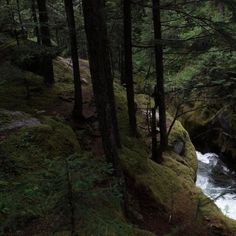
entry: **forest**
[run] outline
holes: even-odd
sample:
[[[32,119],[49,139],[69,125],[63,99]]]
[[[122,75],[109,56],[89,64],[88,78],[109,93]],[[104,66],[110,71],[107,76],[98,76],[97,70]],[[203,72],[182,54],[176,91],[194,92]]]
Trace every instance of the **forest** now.
[[[215,236],[236,236],[236,0],[0,0],[0,236]]]

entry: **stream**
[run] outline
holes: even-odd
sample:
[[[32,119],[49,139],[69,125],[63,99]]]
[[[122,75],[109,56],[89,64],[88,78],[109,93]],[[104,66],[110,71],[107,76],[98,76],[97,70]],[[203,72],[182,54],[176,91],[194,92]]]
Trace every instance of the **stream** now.
[[[205,194],[212,199],[214,199],[215,203],[227,217],[231,218],[236,220],[236,173],[228,169],[226,165],[220,160],[219,156],[213,153],[208,153],[204,154],[197,152],[198,161],[199,165],[197,176],[197,180],[196,185],[202,189]]]

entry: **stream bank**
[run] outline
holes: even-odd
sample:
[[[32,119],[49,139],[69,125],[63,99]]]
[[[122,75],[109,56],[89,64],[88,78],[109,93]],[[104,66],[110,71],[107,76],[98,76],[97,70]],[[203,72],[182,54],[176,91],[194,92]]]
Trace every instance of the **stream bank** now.
[[[190,112],[188,112],[180,119],[183,125],[187,130],[196,149],[204,153],[214,152],[219,154],[220,159],[227,164],[228,168],[232,169],[236,171],[236,133],[235,106],[223,106],[217,110],[213,110],[209,108],[202,109],[203,105],[197,103],[192,107],[185,105],[185,111],[193,110]]]

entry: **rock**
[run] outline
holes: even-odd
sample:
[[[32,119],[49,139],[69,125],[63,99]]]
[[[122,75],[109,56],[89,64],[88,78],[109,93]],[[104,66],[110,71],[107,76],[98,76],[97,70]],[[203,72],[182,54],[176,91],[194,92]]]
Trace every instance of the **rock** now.
[[[42,123],[36,118],[32,117],[28,114],[23,112],[17,111],[0,110],[0,132],[4,132],[9,131],[23,127],[31,127],[40,125]]]
[[[175,139],[172,143],[172,144],[174,151],[175,152],[180,155],[184,152],[185,147],[185,143],[184,142],[181,138],[179,138]]]
[[[84,85],[89,85],[89,81],[88,83],[87,79],[83,78],[81,78],[81,83]]]
[[[44,110],[38,110],[37,109],[36,114],[39,115],[46,113],[46,111]]]

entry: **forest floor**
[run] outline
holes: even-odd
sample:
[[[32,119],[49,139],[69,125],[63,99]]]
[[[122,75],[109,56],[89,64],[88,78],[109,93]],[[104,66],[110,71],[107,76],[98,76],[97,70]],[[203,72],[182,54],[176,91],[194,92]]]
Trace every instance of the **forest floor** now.
[[[84,60],[80,60],[81,77],[83,82],[84,114],[86,122],[74,122],[71,116],[73,108],[73,83],[71,63],[68,59],[58,57],[54,62],[54,66],[56,82],[52,87],[45,87],[41,77],[29,72],[23,72],[5,60],[0,63],[0,70],[4,75],[0,80],[0,107],[7,110],[25,112],[42,122],[41,127],[9,130],[0,135],[0,155],[2,150],[16,159],[16,170],[22,172],[21,180],[13,176],[7,176],[7,185],[0,181],[0,185],[4,187],[2,192],[0,191],[1,198],[0,203],[0,220],[10,214],[5,224],[11,224],[12,220],[18,219],[22,212],[11,206],[19,200],[21,205],[24,205],[23,213],[26,221],[17,233],[11,233],[7,235],[51,235],[54,220],[60,224],[68,225],[68,217],[60,219],[61,213],[55,212],[47,208],[50,204],[44,191],[40,189],[41,179],[45,175],[40,168],[46,169],[50,176],[47,184],[53,189],[54,185],[54,179],[64,171],[62,162],[52,158],[62,155],[67,157],[77,150],[90,153],[83,157],[87,163],[82,163],[79,172],[88,172],[87,185],[92,182],[91,190],[104,187],[107,183],[112,185],[109,180],[104,181],[104,176],[97,182],[96,178],[101,175],[97,171],[107,169],[100,162],[103,156],[102,140],[99,132],[88,62]],[[132,139],[128,134],[126,103],[124,89],[115,82],[115,88],[117,96],[117,107],[122,139],[124,147],[121,156],[123,161],[125,156],[124,170],[131,176],[129,183],[130,195],[136,196],[136,200],[132,196],[129,202],[134,204],[131,217],[135,224],[153,232],[157,235],[162,236],[166,234],[183,236],[184,221],[190,221],[189,217],[194,208],[188,194],[197,195],[188,188],[194,188],[194,172],[190,167],[195,165],[195,156],[191,153],[183,158],[168,152],[163,166],[157,165],[148,159],[150,152],[150,138],[146,132],[145,109],[138,109],[138,125],[143,128],[143,139]],[[84,218],[80,219],[79,229],[87,225],[86,230],[106,232],[98,234],[104,236],[117,235],[154,236],[149,232],[139,231],[135,233],[129,233],[130,225],[121,212],[120,205],[108,194],[108,196],[88,196],[84,199],[80,197],[78,202],[85,205]],[[175,201],[179,209],[173,213],[171,224],[164,205],[168,205],[173,197],[173,190],[180,184],[185,185],[177,195]],[[206,225],[212,225],[220,231],[224,225],[221,220],[212,220],[206,219]],[[148,101],[144,95],[136,95],[137,101],[142,106]],[[24,83],[25,79],[30,83],[30,99],[26,99],[26,88]],[[68,229],[64,229],[54,236],[68,235]],[[22,181],[23,188],[18,191],[9,186],[17,186]],[[177,131],[187,139],[186,131],[182,128]],[[47,212],[46,217],[32,217],[31,213],[43,215]],[[195,226],[192,221],[187,225],[191,228]],[[57,190],[54,197],[60,195]],[[81,233],[81,235],[86,236],[91,234]],[[72,128],[72,132],[64,123]],[[8,205],[5,209],[1,204]],[[12,163],[7,163],[11,169]],[[104,229],[104,222],[108,223]],[[157,203],[161,204],[157,206],[152,204]],[[118,234],[121,229],[125,231]],[[42,199],[47,199],[44,204]],[[235,234],[224,234],[228,235],[235,236]],[[89,161],[85,158],[89,155]],[[33,206],[27,205],[30,197],[29,203]],[[31,211],[26,213],[25,209]],[[53,172],[50,167],[54,167]],[[214,208],[213,212],[218,211]],[[33,185],[29,187],[29,183]],[[41,186],[45,187],[45,183]],[[182,194],[186,192],[186,196]]]
[[[55,84],[51,87],[44,87],[42,78],[30,72],[22,71],[7,60],[3,60],[0,64],[0,70],[4,76],[0,78],[0,114],[0,127],[4,129],[0,134],[0,172],[5,164],[4,154],[12,158],[13,164],[7,162],[4,170],[3,168],[3,180],[0,184],[4,186],[0,192],[0,221],[2,220],[3,225],[0,224],[0,235],[3,226],[6,230],[4,235],[30,236],[35,235],[52,235],[52,230],[59,224],[63,225],[61,215],[52,210],[41,189],[45,184],[39,187],[28,187],[29,183],[33,182],[29,185],[37,186],[42,181],[35,176],[43,177],[45,169],[49,172],[50,165],[55,165],[55,174],[57,171],[57,165],[60,165],[60,160],[57,164],[58,149],[62,149],[62,154],[73,153],[74,147],[70,149],[70,145],[76,141],[72,138],[68,139],[66,136],[67,128],[64,126],[58,129],[61,125],[61,121],[71,127],[78,138],[80,147],[84,152],[88,152],[92,157],[91,170],[95,169],[87,178],[98,178],[95,185],[90,192],[100,188],[102,192],[106,185],[112,185],[106,187],[108,192],[106,197],[100,196],[89,196],[85,201],[85,206],[93,197],[97,203],[89,203],[91,209],[86,213],[81,223],[85,229],[79,231],[85,236],[90,235],[81,231],[89,232],[96,232],[100,235],[106,236],[114,235],[113,231],[128,231],[120,235],[148,235],[152,236],[152,234],[140,229],[134,229],[134,234],[131,226],[122,215],[120,205],[117,205],[117,197],[110,196],[111,194],[113,181],[111,177],[104,183],[99,184],[100,179],[108,178],[99,172],[104,169],[105,173],[111,171],[104,164],[102,140],[99,131],[96,113],[88,61],[84,60],[80,60],[80,64],[81,78],[83,82],[83,113],[86,121],[79,122],[72,119],[73,101],[73,81],[71,64],[70,60],[58,56],[54,61]],[[8,176],[9,170],[8,164],[13,165],[17,172],[19,171],[20,177]],[[42,210],[46,211],[48,206],[51,212],[44,217],[31,216]],[[39,128],[29,125],[25,125],[29,119],[35,119],[39,123]],[[21,123],[18,127],[11,129],[5,129],[3,125],[8,125],[16,122]],[[45,155],[49,156],[54,155],[56,159],[49,160],[49,166],[44,164]],[[27,98],[27,89],[25,86],[25,79],[30,83],[30,98]],[[22,182],[20,189],[12,189],[10,186],[16,182]],[[69,235],[67,229],[59,231],[56,235]],[[17,164],[28,166],[24,171],[18,169]],[[26,196],[25,191],[32,191],[33,196]],[[66,228],[68,224],[68,217],[62,228]],[[43,145],[43,151],[38,150],[38,145]],[[41,197],[45,197],[45,202],[46,206],[43,205]],[[55,124],[50,117],[60,122]],[[60,195],[60,191],[56,191],[55,196]],[[117,221],[115,226],[111,220]],[[30,197],[25,201],[21,198]],[[56,177],[51,176],[49,181]],[[54,145],[51,141],[59,143]],[[43,159],[38,163],[42,155]],[[15,206],[20,209],[14,210]],[[35,195],[41,193],[40,197]],[[54,131],[51,133],[51,126]],[[106,223],[108,226],[101,226]],[[49,140],[51,135],[53,140]],[[99,233],[99,230],[103,232],[107,233]],[[97,220],[93,221],[94,216]],[[92,214],[91,218],[88,214]],[[26,215],[21,217],[21,214]]]

